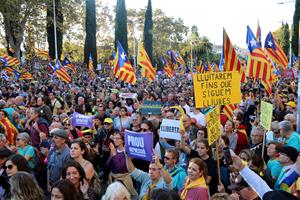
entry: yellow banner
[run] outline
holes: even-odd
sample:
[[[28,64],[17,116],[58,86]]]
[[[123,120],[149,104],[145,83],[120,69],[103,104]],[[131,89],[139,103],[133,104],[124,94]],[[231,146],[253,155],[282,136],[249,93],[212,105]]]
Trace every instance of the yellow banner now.
[[[273,108],[272,104],[262,101],[261,102],[261,110],[260,119],[260,123],[266,130],[270,130],[271,129],[272,117],[273,112]]]
[[[206,120],[208,136],[208,144],[210,145],[215,141],[217,140],[219,136],[221,136],[222,133],[220,119],[220,110],[218,106],[211,111],[206,114]]]
[[[194,85],[195,97],[196,107],[199,108],[221,105],[225,105],[237,103],[240,103],[241,100],[240,81],[241,80],[240,73],[236,71],[220,72],[209,73],[197,74],[193,74],[193,81]]]

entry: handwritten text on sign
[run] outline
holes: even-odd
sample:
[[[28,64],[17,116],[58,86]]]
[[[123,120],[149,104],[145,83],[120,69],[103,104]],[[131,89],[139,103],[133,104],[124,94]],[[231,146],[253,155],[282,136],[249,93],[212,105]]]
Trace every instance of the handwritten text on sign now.
[[[196,107],[199,108],[211,106],[221,105],[225,105],[235,103],[240,103],[241,99],[240,84],[240,74],[236,70],[231,72],[220,72],[212,73],[194,74],[193,77],[195,95]]]
[[[145,160],[150,161],[152,160],[153,136],[151,132],[147,132],[139,133],[126,130],[125,131],[125,146],[127,155],[130,157]]]
[[[206,114],[207,129],[208,133],[208,142],[210,146],[214,141],[216,141],[217,140],[219,136],[221,136],[222,131],[221,129],[220,116],[220,112],[219,107],[215,107],[214,109]]]

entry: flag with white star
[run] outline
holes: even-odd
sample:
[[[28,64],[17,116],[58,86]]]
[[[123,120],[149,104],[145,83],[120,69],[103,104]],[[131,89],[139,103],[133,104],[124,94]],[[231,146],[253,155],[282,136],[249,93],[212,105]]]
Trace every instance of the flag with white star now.
[[[133,69],[131,64],[120,42],[118,40],[117,45],[117,50],[115,62],[113,71],[116,77],[123,81],[131,84],[135,84],[136,80],[136,76]]]
[[[265,51],[268,56],[271,60],[279,65],[284,69],[286,69],[288,64],[288,60],[287,57],[284,52],[280,46],[278,42],[273,36],[271,32],[269,32],[266,38],[264,48],[265,46]]]
[[[273,70],[272,65],[269,59],[265,54],[262,49],[260,45],[257,41],[252,31],[248,25],[247,28],[247,35],[246,42],[250,53],[249,53],[247,65],[246,74],[248,77],[252,77],[254,80],[258,80],[258,78],[267,91],[270,95],[272,92],[272,73],[273,75],[272,68]]]

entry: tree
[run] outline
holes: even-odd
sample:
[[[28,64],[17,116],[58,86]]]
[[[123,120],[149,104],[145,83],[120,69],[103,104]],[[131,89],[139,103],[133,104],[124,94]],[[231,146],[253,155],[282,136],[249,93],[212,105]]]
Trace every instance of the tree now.
[[[27,20],[31,17],[36,15],[39,9],[40,5],[40,1],[38,0],[1,0],[0,3],[0,11],[2,15],[3,19],[4,28],[6,41],[7,41],[7,51],[10,47],[14,49],[14,56],[20,59],[21,52],[20,47],[23,41],[25,27]]]
[[[148,4],[147,9],[145,15],[144,33],[143,38],[144,36],[144,46],[147,53],[151,61],[153,61],[152,50],[153,52],[153,28],[152,13],[152,9],[151,0],[148,0]]]
[[[292,37],[292,51],[294,55],[298,55],[298,45],[299,29],[300,12],[300,0],[296,0],[295,3],[295,8],[293,20],[293,24]]]
[[[285,24],[283,23],[281,28],[280,31],[278,41],[281,47],[286,55],[289,55],[289,51],[290,41],[289,42],[290,35],[289,30],[289,26],[286,22]]]
[[[55,45],[54,26],[54,19],[53,2],[48,0],[47,5],[47,37],[49,48],[49,56],[54,59],[56,55],[55,54]],[[55,0],[56,28],[56,32],[57,52],[57,59],[61,58],[62,51],[63,37],[63,19],[64,21],[61,0]]]
[[[128,55],[128,42],[127,33],[128,35],[127,28],[127,13],[125,4],[125,0],[117,0],[116,12],[115,25],[115,50],[117,47],[117,41],[119,41],[123,47],[123,48],[127,55]]]
[[[90,53],[92,54],[94,69],[97,65],[97,57],[96,38],[96,29],[97,31],[96,24],[96,15],[95,0],[86,0],[86,34],[84,52],[84,62],[88,64],[89,60],[89,57]]]

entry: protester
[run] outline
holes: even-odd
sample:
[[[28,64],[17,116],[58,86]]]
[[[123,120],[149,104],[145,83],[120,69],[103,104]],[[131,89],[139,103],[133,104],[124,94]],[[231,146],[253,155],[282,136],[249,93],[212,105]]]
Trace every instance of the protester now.
[[[181,199],[184,200],[192,199],[199,200],[204,199],[202,200],[207,200],[209,199],[208,188],[205,181],[207,174],[207,168],[205,163],[199,158],[194,158],[189,162],[188,171],[188,175],[185,181],[184,186],[179,192]]]
[[[23,172],[17,172],[17,173],[13,175],[10,179],[10,183],[11,187],[10,191],[11,193],[11,199],[18,200],[28,200],[26,199],[35,200],[42,200],[44,199],[44,195],[42,189],[38,186],[33,178],[29,173]]]
[[[79,194],[76,190],[75,186],[74,185],[70,180],[66,179],[61,179],[63,180],[60,180],[53,185],[51,192],[51,200],[80,200]]]
[[[108,187],[105,194],[103,195],[101,199],[104,200],[120,199],[125,200],[130,200],[131,198],[129,193],[122,183],[118,182],[120,181],[116,181],[112,183],[111,183]]]

